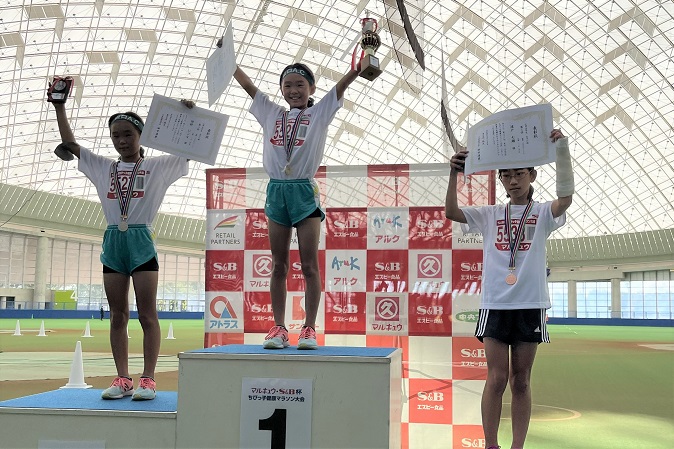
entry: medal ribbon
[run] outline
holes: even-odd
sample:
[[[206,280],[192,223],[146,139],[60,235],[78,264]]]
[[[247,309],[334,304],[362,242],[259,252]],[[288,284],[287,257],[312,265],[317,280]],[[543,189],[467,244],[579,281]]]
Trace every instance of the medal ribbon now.
[[[519,245],[523,238],[525,223],[528,216],[532,209],[533,204],[533,200],[530,200],[527,205],[523,213],[517,228],[514,240],[512,239],[511,223],[510,203],[507,204],[505,210],[505,219],[507,228],[510,251],[509,271],[514,271],[515,267],[515,258],[518,251]]]
[[[282,117],[283,138],[284,148],[286,155],[287,164],[289,164],[290,159],[292,155],[294,149],[295,143],[299,130],[299,126],[301,122],[301,118],[306,110],[306,108],[300,111],[295,120],[291,129],[290,134],[290,139],[288,139],[288,135],[286,133],[288,118],[289,111],[284,111]]]
[[[142,156],[134,165],[127,190],[125,195],[122,194],[122,190],[118,175],[118,167],[119,161],[113,164],[113,172],[115,191],[120,208],[122,218],[125,222],[128,215],[128,211],[133,191],[133,187],[143,159]]]

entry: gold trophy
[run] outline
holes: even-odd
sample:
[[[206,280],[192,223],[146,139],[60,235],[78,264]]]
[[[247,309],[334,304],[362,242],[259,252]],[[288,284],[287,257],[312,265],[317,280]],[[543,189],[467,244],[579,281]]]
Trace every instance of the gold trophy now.
[[[363,49],[361,63],[361,69],[359,76],[371,81],[378,77],[382,72],[382,71],[379,65],[379,59],[374,55],[381,44],[380,36],[377,33],[377,21],[373,18],[365,18],[361,19],[362,31],[362,36],[360,44],[361,48]]]

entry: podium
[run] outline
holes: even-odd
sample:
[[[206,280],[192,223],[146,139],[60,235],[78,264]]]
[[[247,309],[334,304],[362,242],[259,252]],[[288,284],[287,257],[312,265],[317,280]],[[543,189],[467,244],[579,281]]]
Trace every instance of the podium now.
[[[246,380],[300,382],[311,386],[310,414],[299,423],[301,432],[308,432],[309,448],[316,449],[354,448],[401,449],[402,350],[393,348],[339,347],[321,347],[316,350],[300,351],[293,347],[273,351],[250,345],[230,345],[179,353],[178,392],[160,390],[153,401],[131,401],[129,397],[116,400],[102,400],[98,389],[62,389],[0,402],[0,448],[85,448],[126,449],[143,447],[173,449],[242,448],[240,438],[244,431],[260,432],[266,443],[254,447],[269,449],[297,449],[270,437],[274,433],[257,426],[266,416],[240,420],[245,398],[241,390]],[[273,406],[282,411],[285,405],[280,401]],[[288,432],[294,431],[288,423]]]
[[[316,350],[300,351],[293,347],[277,350],[265,350],[256,345],[230,345],[180,353],[180,361],[177,434],[176,449],[215,448],[240,448],[242,393],[242,381],[247,378],[268,379],[311,379],[313,385],[310,424],[312,449],[358,448],[400,449],[401,396],[402,380],[402,350],[393,348],[342,347],[320,347]],[[257,419],[243,424],[257,430]]]
[[[115,400],[101,400],[102,389],[61,389],[47,392],[0,402],[0,448],[23,448],[54,447],[123,449],[146,448],[173,448],[175,444],[176,412],[177,392],[161,391],[154,401],[131,401],[131,397]]]

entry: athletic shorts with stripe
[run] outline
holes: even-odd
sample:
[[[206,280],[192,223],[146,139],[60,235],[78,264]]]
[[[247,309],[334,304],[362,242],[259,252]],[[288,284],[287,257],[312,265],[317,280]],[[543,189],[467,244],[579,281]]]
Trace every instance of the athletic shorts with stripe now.
[[[512,344],[518,342],[524,342],[549,343],[550,341],[546,323],[546,309],[523,309],[509,310],[479,309],[479,316],[475,332],[475,336],[482,342],[485,337],[493,338],[508,344]]]

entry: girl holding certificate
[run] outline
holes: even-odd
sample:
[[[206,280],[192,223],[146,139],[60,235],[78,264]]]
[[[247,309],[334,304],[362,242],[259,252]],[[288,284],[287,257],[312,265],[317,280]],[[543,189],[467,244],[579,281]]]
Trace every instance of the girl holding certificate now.
[[[464,233],[482,233],[484,242],[483,259],[482,297],[475,336],[484,343],[488,372],[481,403],[483,429],[488,449],[500,449],[497,438],[502,406],[502,396],[509,382],[512,395],[512,449],[523,449],[531,414],[531,401],[530,378],[538,343],[550,341],[546,326],[546,309],[551,307],[547,287],[545,253],[546,238],[565,223],[565,212],[571,204],[574,187],[573,175],[567,138],[557,128],[550,133],[551,140],[556,143],[556,172],[557,200],[541,203],[534,201],[532,183],[538,175],[534,167],[498,170],[498,176],[510,200],[507,204],[478,207],[459,207],[457,199],[457,176],[463,171],[468,151],[462,150],[453,155],[450,162],[451,169],[446,199],[446,218],[461,223]]]
[[[285,311],[287,290],[286,283],[289,267],[289,250],[293,227],[296,227],[302,270],[306,284],[305,299],[306,319],[299,336],[298,349],[317,349],[315,326],[322,288],[318,259],[318,249],[321,221],[326,217],[321,207],[319,189],[314,177],[322,160],[329,125],[342,105],[345,89],[359,76],[360,64],[341,78],[325,97],[315,104],[312,97],[316,90],[314,73],[305,64],[295,63],[284,68],[280,74],[279,83],[282,96],[288,104],[287,108],[272,102],[268,96],[260,91],[240,67],[235,68],[234,77],[253,100],[250,111],[261,125],[263,133],[263,166],[270,179],[267,189],[265,212],[268,219],[269,238],[273,265],[270,286],[271,301],[275,323],[263,342],[264,349],[281,349],[288,346],[288,332],[285,326]]]
[[[172,183],[188,173],[188,159],[170,155],[145,159],[139,140],[144,124],[142,119],[133,112],[116,113],[108,119],[111,142],[119,155],[116,161],[96,154],[78,144],[69,123],[64,102],[54,103],[60,135],[63,143],[58,146],[56,152],[62,159],[69,160],[75,156],[79,159],[78,168],[95,185],[108,226],[104,235],[100,259],[103,265],[103,280],[110,313],[110,343],[118,376],[102,394],[102,399],[117,399],[129,396],[134,400],[153,400],[156,394],[155,369],[160,349],[161,334],[156,305],[159,267],[152,224],[167,190]],[[132,278],[138,314],[143,331],[144,368],[136,391],[129,373],[128,356],[129,287]],[[194,102],[182,100],[187,107],[194,107]]]

